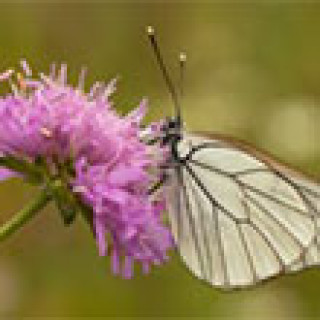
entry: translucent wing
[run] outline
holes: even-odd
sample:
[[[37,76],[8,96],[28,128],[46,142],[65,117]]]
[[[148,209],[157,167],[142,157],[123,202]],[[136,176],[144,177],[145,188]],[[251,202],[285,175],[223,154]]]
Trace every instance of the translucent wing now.
[[[215,286],[228,288],[248,286],[281,273],[298,270],[308,265],[318,264],[320,260],[317,234],[320,204],[320,185],[301,174],[281,164],[265,154],[257,151],[245,144],[216,135],[207,136],[203,135],[187,135],[178,146],[179,157],[184,160],[182,164],[171,169],[170,180],[167,187],[167,193],[171,226],[178,250],[187,267],[198,277]]]

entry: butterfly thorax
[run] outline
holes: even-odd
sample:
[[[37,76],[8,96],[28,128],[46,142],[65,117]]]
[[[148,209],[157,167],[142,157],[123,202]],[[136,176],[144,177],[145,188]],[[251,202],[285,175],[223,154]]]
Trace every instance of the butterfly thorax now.
[[[181,121],[179,117],[175,117],[173,118],[169,118],[165,123],[162,128],[163,135],[162,140],[163,145],[169,146],[171,151],[171,161],[179,161],[180,159],[178,154],[177,147],[179,142],[182,138],[182,132]]]

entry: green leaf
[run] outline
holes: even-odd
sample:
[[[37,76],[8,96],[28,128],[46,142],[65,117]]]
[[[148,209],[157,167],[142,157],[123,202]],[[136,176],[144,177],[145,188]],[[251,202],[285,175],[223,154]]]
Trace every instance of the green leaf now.
[[[72,224],[75,220],[77,211],[73,204],[61,201],[60,200],[59,198],[55,198],[55,201],[58,209],[63,220],[65,226],[68,226]]]
[[[78,206],[77,201],[74,197],[71,191],[61,180],[57,179],[51,184],[51,189],[52,195],[61,216],[65,225],[68,226],[72,224],[75,220],[78,209]]]

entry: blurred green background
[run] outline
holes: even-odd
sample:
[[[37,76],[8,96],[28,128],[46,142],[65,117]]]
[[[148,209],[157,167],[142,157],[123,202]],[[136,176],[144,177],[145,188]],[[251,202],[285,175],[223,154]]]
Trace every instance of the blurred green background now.
[[[48,70],[50,62],[68,62],[71,81],[75,81],[81,66],[85,64],[89,68],[88,86],[96,79],[107,79],[120,75],[119,91],[115,98],[119,110],[125,112],[135,106],[143,96],[148,96],[150,101],[149,121],[171,114],[171,103],[152,54],[144,32],[145,26],[151,24],[156,27],[167,63],[174,77],[178,77],[177,57],[180,50],[187,51],[188,58],[183,109],[188,128],[218,131],[244,139],[271,152],[283,160],[320,177],[320,136],[320,3],[299,4],[286,1],[282,4],[262,2],[167,2],[152,1],[84,2],[0,2],[0,70],[16,66],[20,58],[26,58],[35,70]],[[191,276],[176,256],[164,267],[154,269],[150,276],[143,276],[138,272],[133,280],[122,280],[111,275],[107,259],[99,258],[94,242],[86,226],[80,220],[70,228],[64,228],[54,209],[49,207],[22,231],[1,244],[0,267],[0,315],[43,317],[114,316],[182,316],[197,317],[204,316],[241,319],[300,319],[320,317],[320,270],[311,270],[292,276],[286,276],[250,290],[231,293],[225,293],[205,285]],[[4,221],[36,192],[17,179],[0,184],[0,222]]]

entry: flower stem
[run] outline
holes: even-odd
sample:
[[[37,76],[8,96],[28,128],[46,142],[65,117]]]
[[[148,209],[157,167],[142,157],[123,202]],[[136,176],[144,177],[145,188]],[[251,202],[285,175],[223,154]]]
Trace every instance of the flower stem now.
[[[4,223],[0,228],[0,241],[4,240],[12,234],[19,229],[26,223],[34,217],[40,210],[44,208],[51,199],[50,195],[45,189],[29,204],[24,208],[13,216],[10,220]]]

